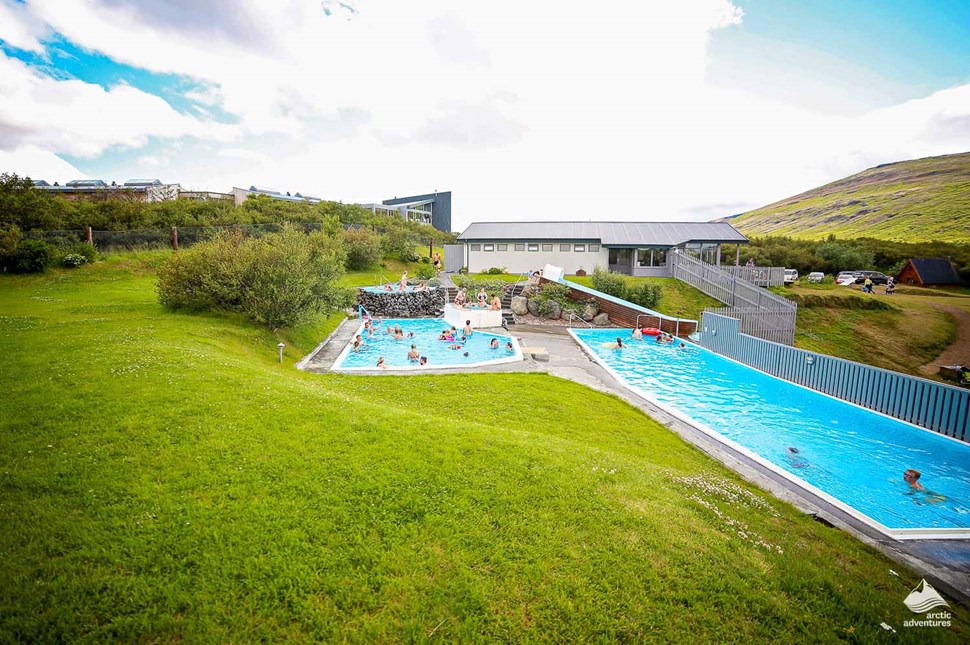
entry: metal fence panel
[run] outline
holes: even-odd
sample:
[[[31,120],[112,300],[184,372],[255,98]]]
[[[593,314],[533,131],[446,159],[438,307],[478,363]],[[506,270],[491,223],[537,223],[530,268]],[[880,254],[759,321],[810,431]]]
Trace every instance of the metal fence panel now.
[[[710,311],[704,311],[699,343],[708,349],[775,376],[962,441],[970,441],[970,390],[776,343],[744,333],[739,319]]]

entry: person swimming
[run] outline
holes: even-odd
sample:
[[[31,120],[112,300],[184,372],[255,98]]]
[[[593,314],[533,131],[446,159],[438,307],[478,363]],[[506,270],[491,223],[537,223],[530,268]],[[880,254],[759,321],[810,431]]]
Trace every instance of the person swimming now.
[[[416,362],[419,360],[420,356],[415,344],[412,344],[408,353],[408,360],[411,362]]]
[[[384,369],[386,369],[385,359],[382,355],[378,360],[376,366],[376,367]]]
[[[466,320],[466,323],[463,329],[463,334],[466,336],[471,336],[473,333],[473,331],[470,320]]]
[[[497,349],[499,346],[499,342],[498,338],[493,338],[490,343],[489,345],[490,349]]]
[[[422,367],[423,366],[427,365],[429,359],[425,356],[421,356],[420,359],[419,363]]]
[[[792,468],[806,468],[810,465],[799,456],[800,452],[798,448],[791,446],[787,447],[785,456]]]
[[[919,497],[921,501],[914,500],[918,505],[924,501],[932,504],[936,504],[946,501],[946,497],[943,495],[934,491],[926,489],[919,481],[921,474],[919,470],[913,469],[908,469],[904,472],[903,479],[909,486],[909,494],[922,493]]]
[[[447,348],[450,350],[461,350],[463,346],[460,344],[456,343],[451,345]]]
[[[638,340],[642,340],[643,336],[642,330],[638,328],[634,328],[632,332],[632,335],[633,339]]]
[[[515,353],[515,350],[512,341],[508,341],[506,344],[506,348],[507,352],[511,353]]]
[[[602,347],[616,350],[623,349],[624,346],[621,338],[617,337],[615,342],[606,342],[602,343]]]

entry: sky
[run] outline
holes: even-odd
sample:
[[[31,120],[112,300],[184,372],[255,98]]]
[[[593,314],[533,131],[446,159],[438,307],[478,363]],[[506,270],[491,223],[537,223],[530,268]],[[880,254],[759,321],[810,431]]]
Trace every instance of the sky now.
[[[188,188],[224,192],[253,185],[358,204],[449,189],[453,194],[453,229],[460,231],[473,221],[582,220],[617,221],[702,221],[740,213],[882,163],[970,150],[970,3],[963,0],[709,0],[580,2],[569,0],[458,2],[451,0],[0,0],[0,170],[47,180],[156,178]]]

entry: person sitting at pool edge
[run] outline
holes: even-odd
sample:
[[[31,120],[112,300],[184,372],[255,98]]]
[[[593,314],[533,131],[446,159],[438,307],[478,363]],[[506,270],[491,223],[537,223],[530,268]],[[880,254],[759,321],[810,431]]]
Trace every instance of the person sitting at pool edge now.
[[[477,296],[478,304],[481,309],[485,309],[487,305],[488,296],[486,291],[484,287],[482,287],[479,292]]]
[[[471,336],[473,332],[473,331],[470,320],[466,320],[466,323],[463,329],[463,334],[466,336]]]
[[[412,344],[410,350],[408,354],[408,358],[410,362],[415,362],[419,360],[420,356],[415,344]]]
[[[493,311],[497,311],[502,309],[502,304],[500,299],[497,294],[493,294],[490,306],[489,305],[489,310]]]
[[[499,346],[499,342],[497,338],[493,338],[490,343],[489,347],[491,348],[489,349],[497,349]]]
[[[459,309],[463,308],[466,303],[467,296],[466,293],[466,289],[462,288],[458,292],[455,297],[453,304]]]

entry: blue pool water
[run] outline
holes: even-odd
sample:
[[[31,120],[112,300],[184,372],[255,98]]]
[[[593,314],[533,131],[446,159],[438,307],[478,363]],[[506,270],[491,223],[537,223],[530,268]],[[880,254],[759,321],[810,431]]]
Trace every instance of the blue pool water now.
[[[361,352],[354,352],[348,347],[336,362],[333,369],[375,369],[378,358],[382,355],[389,369],[424,369],[446,367],[470,366],[499,361],[508,362],[522,359],[517,343],[513,341],[513,353],[506,350],[506,343],[512,339],[508,336],[476,331],[464,343],[460,339],[462,329],[458,329],[458,343],[462,345],[461,351],[447,349],[455,343],[438,340],[438,336],[443,330],[450,329],[450,325],[442,319],[386,319],[372,336],[363,331],[363,322],[355,335],[360,333],[365,343]],[[413,342],[421,356],[428,356],[428,366],[422,367],[409,361],[407,355]],[[388,326],[400,325],[405,334],[404,340],[394,340],[393,335],[385,333]],[[488,347],[493,338],[499,339],[499,346],[496,350]],[[414,333],[413,339],[405,336],[410,332]]]
[[[630,340],[630,330],[583,330],[574,330],[575,336],[638,393],[695,421],[888,528],[893,529],[970,529],[970,446],[773,377],[688,343],[685,349],[648,340]],[[907,468],[919,469],[923,486],[946,497],[942,501],[932,495],[911,491],[901,476]],[[628,346],[620,351],[601,346],[620,335]],[[789,446],[797,448],[797,455],[788,451]]]

